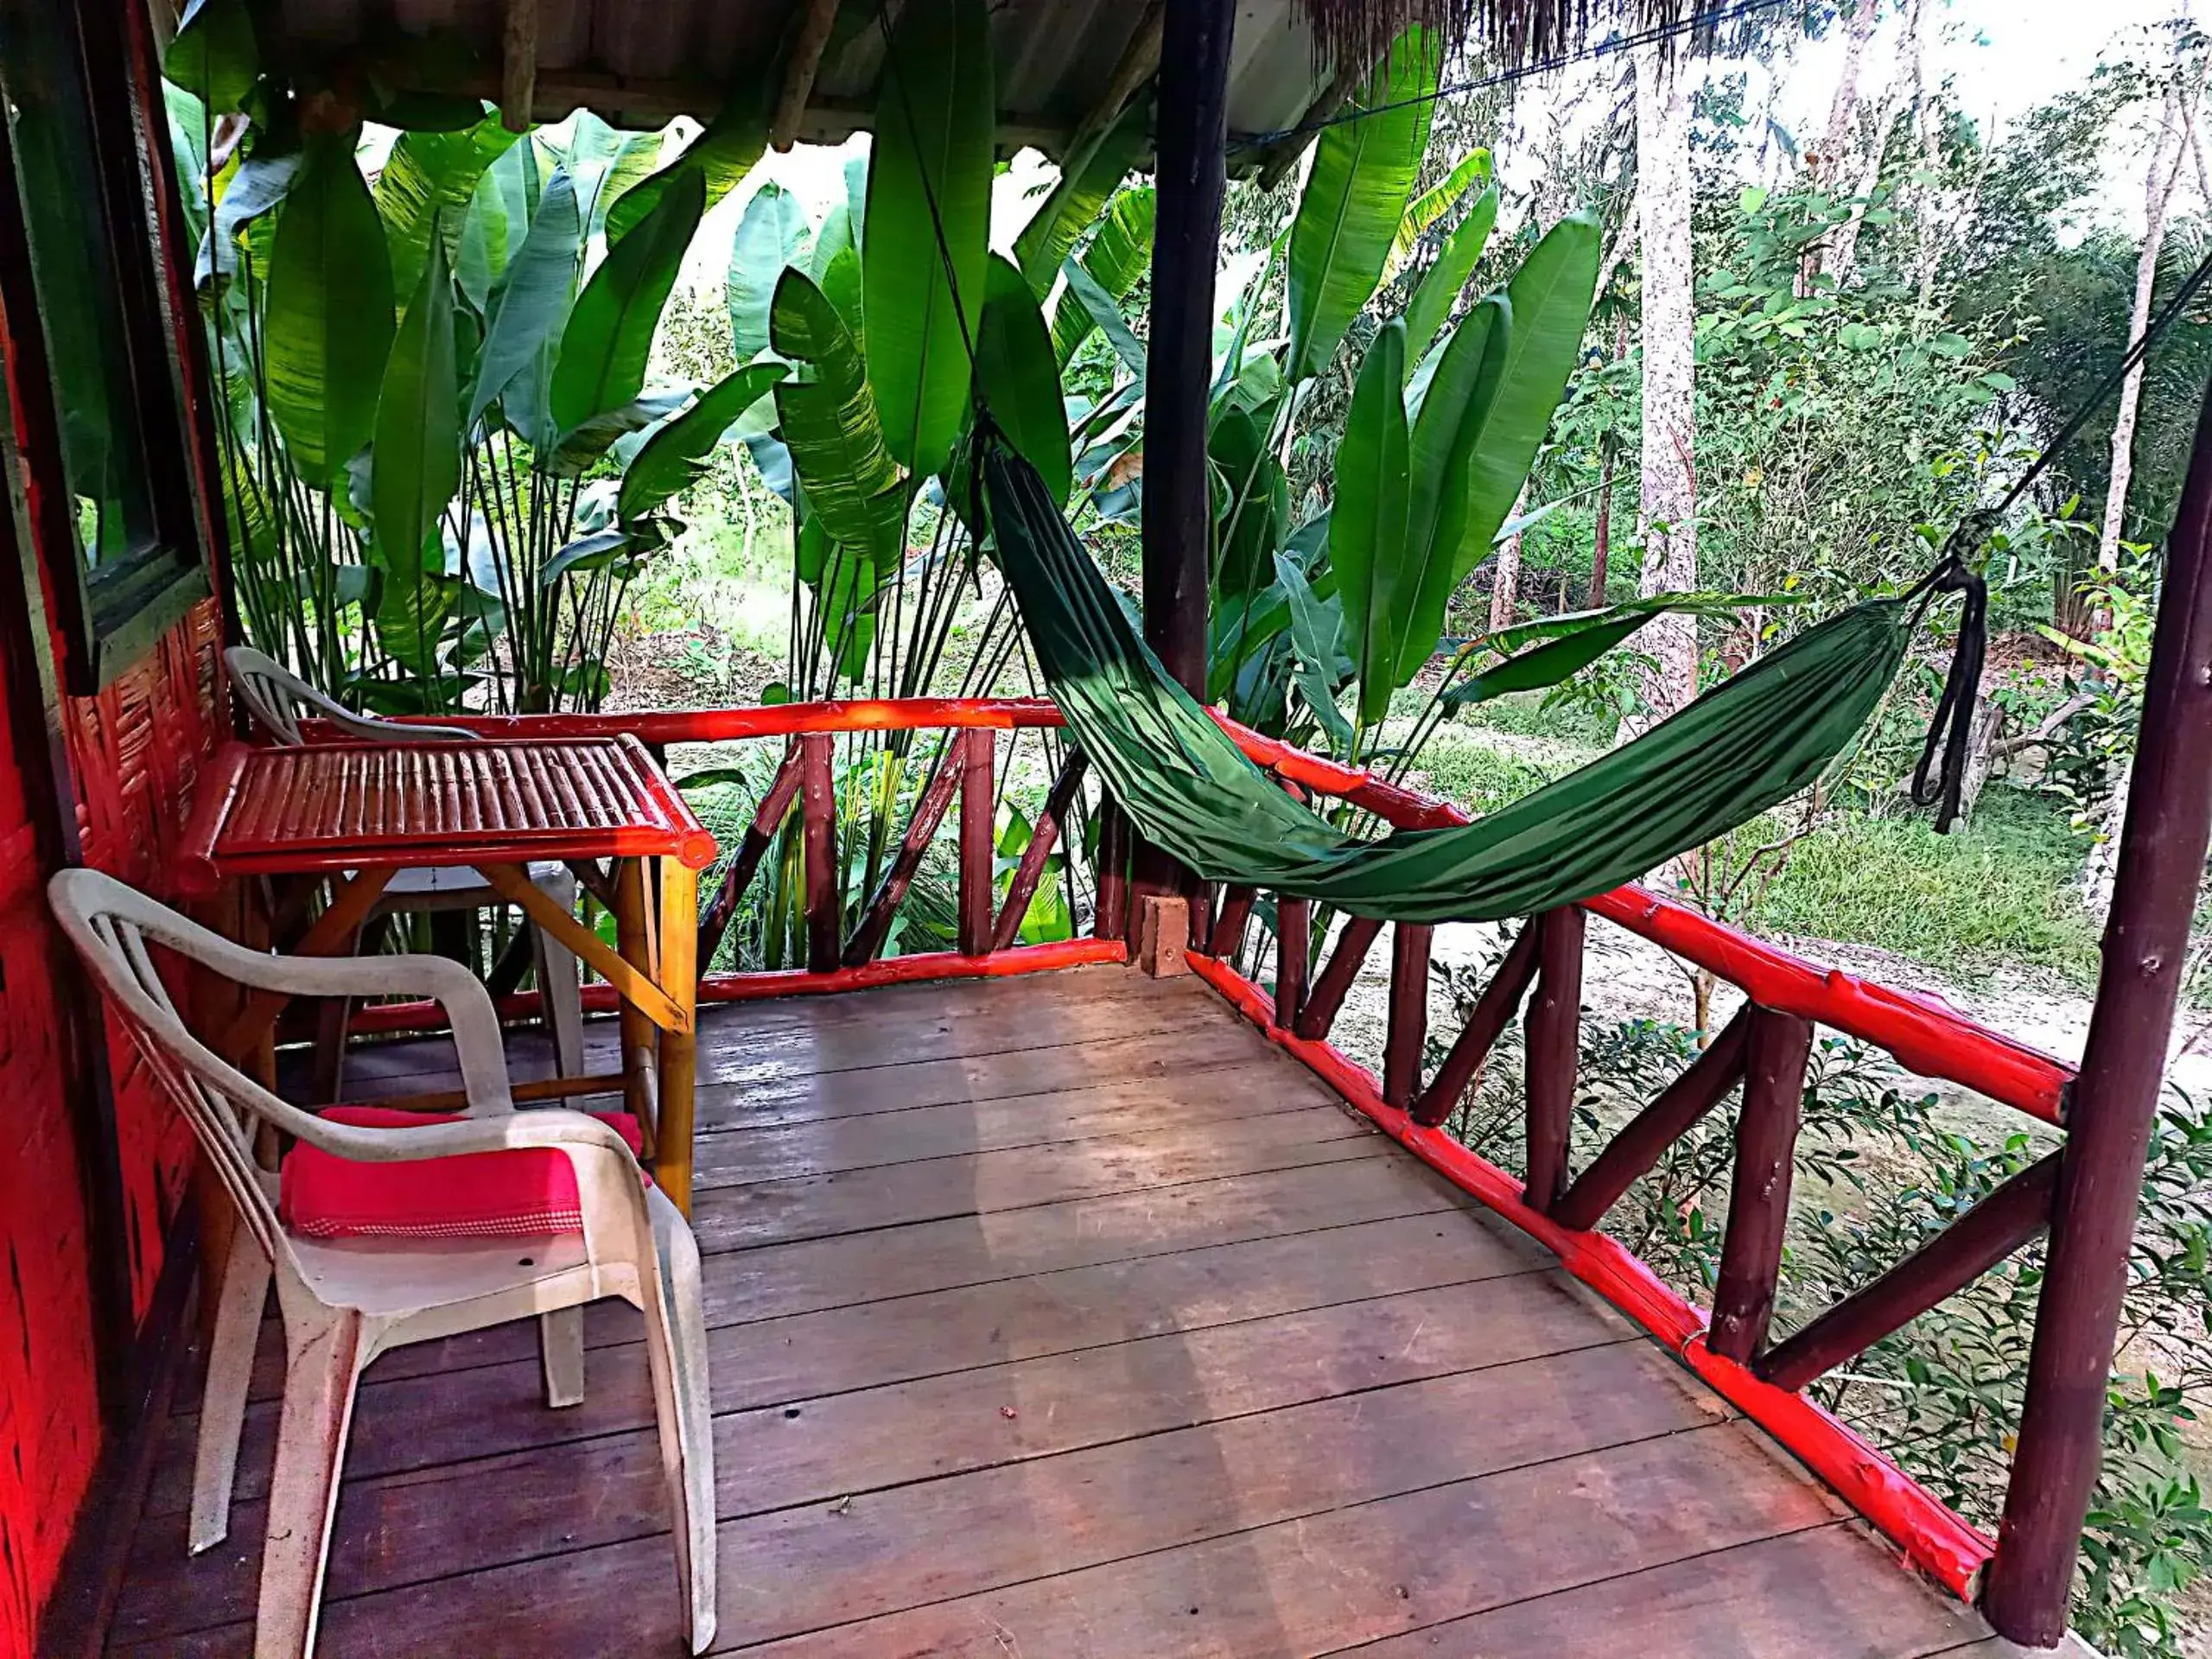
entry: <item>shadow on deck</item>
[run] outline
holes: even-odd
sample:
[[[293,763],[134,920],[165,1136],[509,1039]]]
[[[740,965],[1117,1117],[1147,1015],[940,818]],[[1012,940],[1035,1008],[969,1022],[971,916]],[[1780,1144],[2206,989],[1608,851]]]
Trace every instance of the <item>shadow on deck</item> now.
[[[1971,1611],[1905,1573],[1834,1498],[1537,1249],[1373,1132],[1199,984],[1102,969],[719,1007],[702,1020],[697,1228],[705,1258],[720,1500],[720,1653],[1128,1659],[1179,1655],[1777,1655],[1837,1658],[2005,1652]],[[633,1313],[594,1308],[587,1402],[558,1413],[542,1407],[534,1327],[513,1326],[387,1355],[364,1380],[339,1508],[322,1655],[675,1655],[682,1650],[645,1362]],[[246,1654],[275,1425],[277,1349],[265,1342],[227,1544],[191,1560],[183,1544],[196,1383],[182,1385],[113,1630],[113,1651],[176,1656]],[[352,1088],[363,1095],[450,1086],[445,1044],[420,1041],[358,1057]]]

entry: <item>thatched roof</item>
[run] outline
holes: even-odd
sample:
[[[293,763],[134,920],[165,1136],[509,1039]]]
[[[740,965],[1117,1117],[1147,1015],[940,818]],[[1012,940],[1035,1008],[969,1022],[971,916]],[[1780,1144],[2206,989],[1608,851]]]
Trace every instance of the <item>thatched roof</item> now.
[[[386,90],[474,93],[543,121],[588,106],[620,126],[658,127],[677,114],[710,117],[734,81],[776,63],[778,140],[835,143],[870,121],[884,47],[879,29],[846,26],[853,15],[873,15],[869,0],[267,0],[257,11],[282,57],[311,79],[351,63]],[[1237,0],[1229,107],[1232,154],[1249,163],[1252,137],[1294,129],[1364,73],[1406,23],[1427,22],[1456,46],[1472,35],[1486,57],[1518,65],[1567,50],[1593,32],[1673,17],[1700,0]],[[1161,0],[999,0],[991,11],[1004,145],[1033,144],[1055,154],[1095,133],[1147,84],[1159,65]]]

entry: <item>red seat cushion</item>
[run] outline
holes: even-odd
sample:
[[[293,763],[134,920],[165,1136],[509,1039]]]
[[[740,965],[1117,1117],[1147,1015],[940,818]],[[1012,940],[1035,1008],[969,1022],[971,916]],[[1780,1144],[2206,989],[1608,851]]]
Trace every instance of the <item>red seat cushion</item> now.
[[[351,1160],[304,1143],[296,1146],[283,1163],[279,1214],[287,1229],[309,1238],[376,1237],[416,1239],[545,1236],[579,1231],[583,1223],[573,1165],[564,1153],[548,1147],[519,1148],[404,1162]],[[401,1129],[470,1121],[459,1115],[420,1113],[377,1107],[335,1107],[319,1114],[327,1122],[355,1127]],[[594,1113],[639,1154],[643,1141],[637,1120],[627,1113]]]

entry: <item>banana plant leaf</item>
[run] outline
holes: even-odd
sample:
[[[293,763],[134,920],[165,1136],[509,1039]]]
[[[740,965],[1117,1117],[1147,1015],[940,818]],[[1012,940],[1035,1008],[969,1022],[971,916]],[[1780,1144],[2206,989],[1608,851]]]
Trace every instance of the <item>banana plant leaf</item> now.
[[[1125,177],[1137,163],[1149,135],[1150,112],[1147,99],[1135,99],[1118,121],[1098,137],[1088,155],[1064,169],[1060,179],[1016,238],[1013,254],[1039,304],[1047,299],[1059,269],[1083,233],[1096,223]]]
[[[1510,305],[1502,296],[1492,296],[1459,323],[1419,401],[1411,438],[1411,492],[1405,568],[1393,588],[1389,615],[1391,685],[1406,683],[1433,652],[1442,632],[1448,601],[1462,574],[1461,550],[1469,516],[1467,496],[1475,452],[1482,442],[1510,352],[1514,321]]]
[[[701,395],[696,404],[653,432],[625,470],[617,501],[617,518],[626,524],[643,517],[690,485],[732,424],[790,372],[785,365],[769,361],[739,369]]]
[[[1164,672],[1029,466],[1004,444],[988,445],[982,462],[994,544],[1042,671],[1073,735],[1142,836],[1208,880],[1312,899],[1355,914],[1422,923],[1499,919],[1533,913],[1601,893],[1747,822],[1808,787],[1858,735],[1900,665],[1912,630],[1912,607],[1900,601],[1870,601],[1808,629],[1638,738],[1472,824],[1355,840],[1289,796],[1245,756],[1211,714]]]
[[[1337,494],[1331,518],[1330,555],[1343,598],[1349,649],[1358,683],[1358,715],[1363,723],[1376,723],[1387,714],[1402,641],[1395,624],[1408,543],[1409,500],[1408,432],[1402,387],[1405,333],[1402,320],[1394,320],[1381,329],[1367,353],[1353,393],[1337,460]]]
[[[1408,363],[1414,364],[1425,358],[1437,333],[1467,282],[1494,226],[1499,201],[1494,187],[1479,197],[1446,240],[1435,262],[1423,276],[1408,304],[1405,314],[1408,335]]]
[[[575,302],[563,335],[549,392],[551,419],[564,434],[636,398],[641,391],[655,331],[703,211],[705,183],[696,172],[677,175],[652,213],[613,246]]]
[[[1284,588],[1291,620],[1289,632],[1296,663],[1295,678],[1303,701],[1314,715],[1334,754],[1350,756],[1357,737],[1337,702],[1336,691],[1355,666],[1342,649],[1344,619],[1340,602],[1318,598],[1294,557],[1285,555],[1276,557],[1278,578]]]
[[[247,0],[190,0],[184,9],[162,60],[162,75],[200,99],[211,115],[241,109],[260,72],[258,45]]]
[[[1143,345],[1137,340],[1112,295],[1095,279],[1082,263],[1071,259],[1062,267],[1067,286],[1063,308],[1071,301],[1087,315],[1091,324],[1104,332],[1123,365],[1140,378],[1146,374],[1147,355]]]
[[[266,404],[301,478],[325,490],[372,433],[384,371],[395,330],[392,278],[384,227],[345,136],[327,135],[313,139],[279,217],[264,304],[264,378]]]
[[[832,303],[801,270],[787,267],[779,284],[771,323],[773,349],[799,367],[799,373],[773,389],[785,439],[809,508],[833,539],[858,550],[872,564],[895,564],[903,549],[906,486],[892,455],[861,355]]]
[[[204,289],[211,282],[228,280],[238,274],[239,238],[250,226],[282,204],[297,176],[304,158],[298,149],[264,157],[257,150],[254,156],[234,163],[217,204],[211,227],[199,251],[194,274],[195,287]]]
[[[1216,589],[1224,606],[1234,602],[1235,597],[1265,587],[1274,575],[1274,558],[1288,524],[1289,505],[1287,482],[1279,461],[1268,448],[1268,423],[1233,404],[1224,408],[1213,423],[1208,454],[1220,474],[1223,499],[1217,512]]]
[[[968,305],[967,327],[985,290],[996,108],[988,8],[984,0],[938,0],[903,10],[887,51],[878,95],[874,143],[868,166],[861,251],[868,377],[892,457],[918,478],[941,470],[963,425],[972,375],[960,306]]]
[[[1400,35],[1357,101],[1371,114],[1327,127],[1316,142],[1312,165],[1292,226],[1287,276],[1290,342],[1286,376],[1295,382],[1323,371],[1382,276],[1426,149],[1441,58],[1436,41],[1418,26]]]
[[[448,257],[457,250],[463,222],[462,212],[491,164],[517,143],[518,135],[506,130],[497,117],[483,117],[464,130],[454,132],[404,132],[398,137],[379,173],[374,192],[377,208],[385,223],[396,293],[413,294],[426,261],[435,228],[443,224],[449,239]]]
[[[524,243],[545,189],[535,141],[511,147],[493,162],[470,195],[454,257],[455,275],[464,294],[480,315],[488,314],[491,294],[504,280]]]
[[[1151,187],[1135,187],[1117,193],[1086,249],[1073,262],[1090,280],[1093,288],[1116,302],[1127,296],[1148,268],[1156,214],[1156,191]],[[1063,371],[1096,325],[1092,307],[1078,301],[1072,290],[1062,293],[1053,307],[1052,322],[1056,354]]]
[[[550,380],[552,353],[574,301],[584,232],[573,182],[565,170],[556,170],[546,185],[527,232],[502,283],[491,296],[488,321],[466,421],[472,429],[493,402],[502,398],[533,364],[545,359],[545,372],[532,378],[532,385]],[[548,442],[538,420],[550,425],[550,413],[536,408],[539,397],[523,399],[530,407],[509,410],[511,419],[535,447]]]
[[[715,117],[674,161],[619,192],[610,187],[604,223],[609,244],[620,240],[658,208],[678,181],[696,179],[702,192],[702,208],[711,208],[741,182],[766,149],[768,116],[767,77],[758,69],[729,94]]]
[[[733,240],[726,282],[726,296],[734,354],[739,364],[747,364],[769,347],[769,313],[777,283],[785,266],[805,266],[812,237],[804,207],[794,194],[772,181],[761,184],[747,203]]]
[[[1007,440],[1039,469],[1056,502],[1065,505],[1071,484],[1072,467],[1061,381],[1050,337],[1036,296],[1019,269],[1001,256],[992,255],[976,340],[976,382]]]
[[[1493,171],[1492,156],[1487,149],[1477,149],[1458,163],[1446,178],[1408,203],[1392,243],[1387,270],[1394,275],[1409,260],[1421,237],[1451,211],[1470,189],[1490,184]]]
[[[443,573],[440,520],[461,486],[461,441],[453,283],[442,239],[434,233],[416,289],[397,335],[384,378],[371,461],[371,497],[379,553],[395,582],[406,585],[423,574],[426,549],[439,549],[438,571]]]
[[[1444,705],[1459,709],[1514,693],[1551,689],[1568,680],[1661,614],[1728,615],[1745,607],[1793,603],[1791,596],[1695,593],[1658,595],[1594,611],[1551,619],[1494,634],[1463,648],[1462,657],[1484,646],[1512,653],[1503,661],[1451,687],[1441,696]],[[1551,637],[1522,651],[1516,647],[1541,632]]]

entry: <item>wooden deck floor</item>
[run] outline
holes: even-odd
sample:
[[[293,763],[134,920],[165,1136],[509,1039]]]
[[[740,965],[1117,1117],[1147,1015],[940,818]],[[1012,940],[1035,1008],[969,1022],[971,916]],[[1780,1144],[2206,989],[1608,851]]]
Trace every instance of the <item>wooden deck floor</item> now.
[[[1973,1614],[1910,1576],[1795,1465],[1508,1227],[1487,1218],[1353,1116],[1197,983],[1099,970],[729,1007],[706,1017],[696,1224],[706,1256],[720,1497],[720,1652],[1033,1659],[1231,1656],[1782,1655],[1821,1659],[1999,1652]],[[515,1326],[384,1357],[362,1387],[340,1503],[321,1652],[327,1656],[677,1655],[682,1646],[635,1316],[594,1309],[588,1401],[566,1412],[541,1407],[532,1331]],[[195,1386],[181,1389],[112,1634],[118,1653],[246,1654],[279,1377],[270,1345],[250,1418],[230,1543],[194,1561],[183,1548]],[[384,1093],[408,1067],[429,1088],[448,1051],[424,1043],[379,1051],[353,1084]]]

